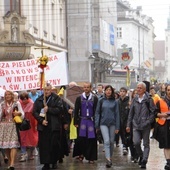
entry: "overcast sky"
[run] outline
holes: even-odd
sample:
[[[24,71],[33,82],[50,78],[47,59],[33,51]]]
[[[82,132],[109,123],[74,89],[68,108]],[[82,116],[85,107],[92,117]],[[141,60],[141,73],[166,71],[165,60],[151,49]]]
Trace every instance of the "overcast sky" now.
[[[132,7],[141,6],[142,6],[143,11],[142,13],[153,18],[154,22],[153,24],[155,27],[156,40],[165,40],[165,30],[167,27],[167,19],[169,15],[170,11],[169,13],[170,4],[170,0],[128,0],[130,3]]]

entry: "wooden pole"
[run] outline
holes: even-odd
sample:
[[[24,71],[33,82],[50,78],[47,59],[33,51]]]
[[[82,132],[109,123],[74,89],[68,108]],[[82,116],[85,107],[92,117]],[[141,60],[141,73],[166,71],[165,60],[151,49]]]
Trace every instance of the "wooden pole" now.
[[[45,75],[44,68],[46,67],[41,68],[42,70],[40,78],[40,90],[43,90],[45,87]],[[44,54],[43,50],[46,49],[50,49],[50,47],[47,47],[43,46],[43,42],[44,42],[42,38],[41,41],[41,47],[37,48],[34,49],[41,49],[41,54],[42,58]],[[47,106],[46,101],[46,97],[44,92],[43,97],[44,101],[43,102],[44,107]],[[47,120],[47,116],[45,112],[45,120]]]

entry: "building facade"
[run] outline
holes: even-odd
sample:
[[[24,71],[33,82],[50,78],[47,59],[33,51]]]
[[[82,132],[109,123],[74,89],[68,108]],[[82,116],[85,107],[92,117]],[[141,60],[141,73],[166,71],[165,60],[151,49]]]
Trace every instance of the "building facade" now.
[[[90,81],[95,86],[99,82],[105,82],[106,77],[106,73],[117,59],[116,52],[117,46],[115,32],[116,34],[117,15],[116,0],[111,1],[99,0],[69,0],[67,6],[68,33],[68,51],[70,80],[80,82],[86,81]]]
[[[66,26],[66,19],[65,0],[31,0],[27,1],[15,0],[5,0],[0,2],[1,9],[0,16],[0,36],[1,40],[0,49],[0,61],[20,60],[41,57],[43,50],[46,55],[57,53],[63,51],[67,51]]]
[[[132,48],[133,54],[133,58],[129,64],[128,66],[130,70],[135,71],[136,75],[136,79],[132,79],[131,82],[141,81],[145,80],[150,81],[150,78],[152,73],[154,69],[154,53],[153,49],[154,41],[155,36],[154,33],[153,19],[143,14],[142,13],[142,7],[137,7],[136,9],[132,9],[129,3],[126,1],[119,0],[117,4],[118,5],[117,9],[118,11],[117,32],[117,45],[118,49],[122,49],[124,44],[128,47]],[[121,61],[119,61],[119,64],[117,68],[121,66]],[[124,69],[124,66],[121,68]]]

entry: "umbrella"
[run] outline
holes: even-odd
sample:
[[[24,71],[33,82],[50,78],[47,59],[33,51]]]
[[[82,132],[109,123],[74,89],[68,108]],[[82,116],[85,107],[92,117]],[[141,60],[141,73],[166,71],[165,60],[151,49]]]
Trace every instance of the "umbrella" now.
[[[83,87],[79,86],[75,86],[71,87],[65,90],[64,93],[63,100],[73,108],[74,108],[74,105],[77,97],[79,97],[84,91],[83,92]]]

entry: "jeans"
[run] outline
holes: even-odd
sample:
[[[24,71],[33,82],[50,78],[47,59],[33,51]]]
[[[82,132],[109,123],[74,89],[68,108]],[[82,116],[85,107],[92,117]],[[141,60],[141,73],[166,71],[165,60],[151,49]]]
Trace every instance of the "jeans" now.
[[[21,146],[21,152],[22,154],[26,154],[27,152],[26,151],[26,147],[25,146]]]
[[[106,159],[111,159],[113,154],[114,143],[115,133],[115,125],[108,126],[104,125],[100,125],[100,127],[102,134],[104,142],[105,155]]]
[[[25,146],[21,146],[21,154],[26,154],[27,152],[27,147]],[[30,152],[32,153],[35,148],[36,147],[30,147]]]

